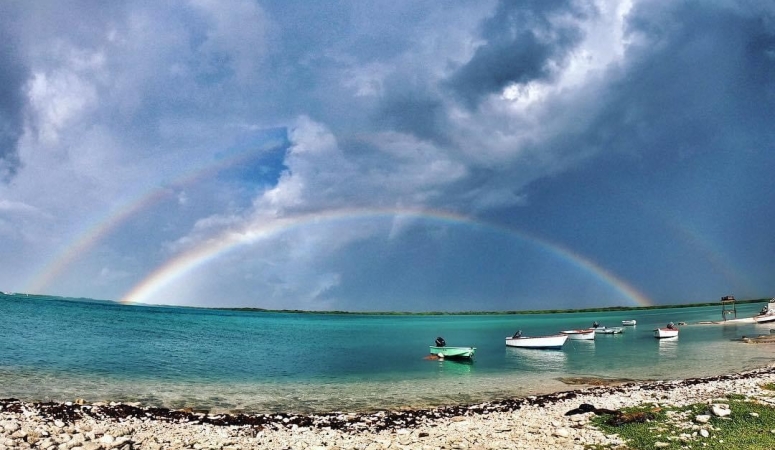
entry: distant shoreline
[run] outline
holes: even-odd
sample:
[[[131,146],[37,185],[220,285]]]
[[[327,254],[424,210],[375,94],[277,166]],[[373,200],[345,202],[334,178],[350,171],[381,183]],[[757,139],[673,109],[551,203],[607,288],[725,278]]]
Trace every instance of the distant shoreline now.
[[[630,311],[703,307],[720,306],[720,302],[704,302],[704,303],[646,306],[617,306],[575,309],[520,310],[496,311],[455,311],[451,312],[439,311],[412,312],[406,311],[341,311],[337,310],[325,311],[301,310],[281,310],[250,307],[210,307],[201,309],[207,309],[229,311],[240,311],[270,313],[303,314],[361,315],[410,316],[428,316],[491,315],[522,315],[555,314]],[[768,302],[769,298],[738,300],[735,304],[746,304]]]
[[[722,305],[719,301],[684,304],[641,306],[616,306],[570,309],[522,310],[489,311],[364,311],[324,310],[276,309],[270,309],[255,307],[205,307],[138,303],[129,305],[113,300],[94,299],[79,297],[65,297],[41,294],[16,293],[0,292],[0,298],[4,296],[30,298],[46,300],[56,300],[104,303],[128,306],[190,308],[206,310],[296,314],[341,315],[403,316],[462,316],[485,315],[526,315],[549,314],[562,314],[600,312],[633,311],[718,306]],[[746,304],[768,302],[770,298],[762,298],[758,299],[737,300],[735,304]]]

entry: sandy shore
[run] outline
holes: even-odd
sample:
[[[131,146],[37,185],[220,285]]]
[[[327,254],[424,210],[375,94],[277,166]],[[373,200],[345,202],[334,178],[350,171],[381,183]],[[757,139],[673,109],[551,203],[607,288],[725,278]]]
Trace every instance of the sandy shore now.
[[[409,411],[387,411],[368,414],[336,413],[313,415],[272,414],[260,415],[218,415],[144,407],[127,404],[31,403],[10,399],[0,400],[0,449],[131,449],[348,449],[371,450],[394,449],[543,449],[568,448],[582,449],[586,443],[615,447],[623,443],[617,435],[606,436],[589,423],[593,412],[565,415],[583,404],[611,410],[643,404],[682,405],[721,399],[732,393],[775,404],[775,392],[761,389],[762,384],[775,382],[775,364],[765,368],[717,377],[626,384],[581,389],[545,395],[468,405]]]

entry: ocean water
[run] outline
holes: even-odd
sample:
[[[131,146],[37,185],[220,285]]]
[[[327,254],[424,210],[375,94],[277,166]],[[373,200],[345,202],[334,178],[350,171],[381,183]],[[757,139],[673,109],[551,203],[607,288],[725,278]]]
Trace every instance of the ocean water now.
[[[610,312],[527,315],[473,315],[410,316],[268,313],[134,305],[0,294],[0,397],[37,401],[66,401],[71,400],[140,402],[145,405],[223,412],[294,412],[365,411],[458,404],[574,389],[560,380],[566,377],[595,377],[652,380],[717,375],[767,365],[775,356],[775,346],[743,344],[734,339],[770,333],[768,324],[702,325],[697,322],[721,320],[720,306]],[[567,341],[562,350],[525,350],[504,347],[504,338],[520,328],[524,335],[553,334],[560,330],[589,327],[593,321],[618,327],[623,319],[636,319],[639,324],[620,335],[598,335],[594,341]],[[450,346],[477,346],[473,363],[425,359],[436,336],[443,336]],[[656,340],[651,330],[668,322],[686,321],[677,340]],[[753,317],[763,304],[738,305],[738,317]]]

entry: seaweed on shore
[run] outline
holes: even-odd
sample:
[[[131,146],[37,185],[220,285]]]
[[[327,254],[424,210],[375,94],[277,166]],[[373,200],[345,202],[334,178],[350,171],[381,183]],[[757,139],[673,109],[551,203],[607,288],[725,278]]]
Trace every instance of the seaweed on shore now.
[[[644,391],[669,391],[680,387],[711,383],[709,382],[752,378],[764,374],[775,374],[775,366],[734,374],[670,381],[634,382],[612,386],[602,386],[573,391],[566,391],[536,396],[498,400],[476,404],[445,406],[436,408],[402,411],[381,411],[365,414],[337,412],[307,415],[283,413],[257,414],[210,414],[185,410],[174,410],[156,407],[142,407],[119,403],[84,405],[73,403],[29,403],[16,399],[0,399],[1,411],[18,413],[35,409],[43,419],[72,423],[87,416],[97,419],[119,420],[129,418],[148,419],[176,423],[209,424],[219,426],[242,426],[260,429],[264,427],[285,428],[301,427],[326,428],[351,432],[393,430],[409,428],[443,419],[515,411],[527,406],[537,406],[541,407],[576,398],[581,394],[601,397],[608,394],[624,393],[635,386]]]

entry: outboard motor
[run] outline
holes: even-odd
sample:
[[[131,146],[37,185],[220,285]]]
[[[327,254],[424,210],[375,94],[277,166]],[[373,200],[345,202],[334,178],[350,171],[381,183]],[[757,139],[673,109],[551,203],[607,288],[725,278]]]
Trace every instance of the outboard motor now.
[[[444,347],[446,344],[445,339],[444,341],[443,337],[437,337],[435,341],[436,347]]]

